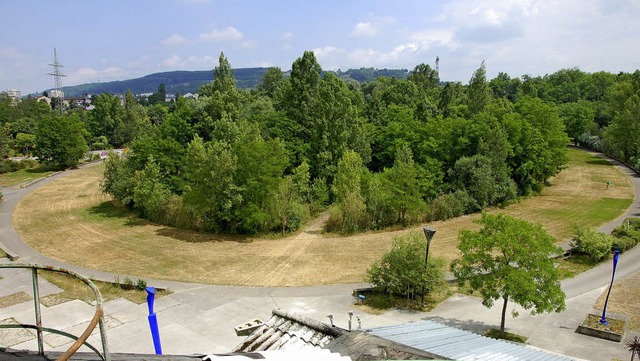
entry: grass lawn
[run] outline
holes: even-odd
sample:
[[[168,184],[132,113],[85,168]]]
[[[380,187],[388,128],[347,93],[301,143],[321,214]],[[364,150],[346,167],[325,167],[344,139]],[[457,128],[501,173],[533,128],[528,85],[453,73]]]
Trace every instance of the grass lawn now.
[[[44,271],[40,273],[45,279],[63,290],[64,291],[41,298],[41,303],[48,307],[69,301],[78,299],[90,303],[95,301],[95,296],[92,290],[84,283],[77,279],[68,275],[55,272]],[[104,302],[122,297],[139,304],[146,302],[147,292],[143,290],[135,288],[131,289],[125,289],[115,284],[97,281],[93,281],[100,291]],[[156,290],[155,297],[159,298],[169,293],[162,291]]]
[[[390,248],[393,237],[419,230],[422,225],[410,229],[368,233],[345,237],[321,233],[324,218],[311,221],[302,232],[283,238],[237,237],[194,233],[151,223],[113,205],[110,198],[99,191],[99,183],[102,178],[102,165],[74,171],[36,190],[21,201],[13,213],[14,228],[32,248],[50,257],[84,267],[140,277],[226,285],[275,286],[293,286],[364,282],[368,266]],[[540,195],[492,212],[502,212],[540,224],[561,243],[569,240],[576,224],[597,227],[623,214],[632,202],[634,193],[632,185],[625,173],[599,158],[581,150],[569,149],[570,161],[566,169],[550,180],[550,185]],[[428,224],[438,230],[431,244],[430,255],[444,258],[448,263],[458,257],[458,232],[463,229],[477,229],[477,214]],[[612,181],[611,187],[606,189],[606,180]]]
[[[23,169],[13,172],[4,173],[0,174],[0,187],[6,186],[8,187],[13,186],[31,181],[40,178],[48,176],[56,171],[49,167],[39,166],[41,167]]]

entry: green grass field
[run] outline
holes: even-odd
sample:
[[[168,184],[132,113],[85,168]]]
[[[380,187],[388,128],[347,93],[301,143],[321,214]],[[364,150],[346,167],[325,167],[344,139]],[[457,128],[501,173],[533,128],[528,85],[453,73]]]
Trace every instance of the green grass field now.
[[[13,172],[4,173],[0,174],[0,187],[9,187],[35,180],[44,177],[57,172],[49,167],[38,167],[36,168],[31,168],[23,169]]]

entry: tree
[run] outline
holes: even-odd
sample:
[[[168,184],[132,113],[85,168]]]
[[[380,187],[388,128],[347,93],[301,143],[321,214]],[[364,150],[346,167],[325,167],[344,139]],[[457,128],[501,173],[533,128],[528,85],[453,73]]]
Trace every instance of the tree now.
[[[407,79],[413,82],[420,87],[423,91],[427,91],[432,88],[438,85],[439,81],[439,75],[437,71],[433,69],[428,65],[424,63],[417,65]]]
[[[605,130],[605,143],[608,149],[615,154],[621,156],[626,163],[636,159],[640,152],[640,95],[633,95],[625,102],[622,110],[615,115],[611,123]]]
[[[416,215],[423,206],[418,179],[418,173],[412,157],[411,149],[404,143],[397,150],[394,166],[384,170],[384,174],[387,188],[390,193],[389,202],[390,206],[394,209],[397,215],[396,222],[405,225],[409,222],[412,217]]]
[[[265,94],[271,98],[275,98],[274,97],[278,88],[283,82],[285,78],[282,70],[278,67],[270,67],[265,73],[261,82],[257,85],[257,89]]]
[[[36,142],[36,136],[32,134],[18,133],[15,138],[14,145],[22,149],[22,154],[28,157],[31,153],[31,151],[34,146]]]
[[[352,232],[356,231],[360,228],[365,212],[365,204],[361,189],[361,178],[363,173],[366,169],[363,167],[361,157],[355,152],[349,149],[338,162],[337,172],[332,186],[332,190],[337,204],[342,213],[342,232]]]
[[[236,82],[233,71],[231,67],[230,63],[222,51],[219,57],[219,65],[214,68],[214,80],[212,89],[215,93],[216,90],[223,94],[231,92],[236,90]]]
[[[420,295],[425,290],[433,290],[444,283],[443,259],[431,258],[425,268],[425,242],[423,236],[418,232],[394,239],[391,250],[383,254],[381,258],[373,263],[367,271],[368,281],[385,293],[407,297],[407,299],[413,299],[416,295]]]
[[[61,168],[74,167],[78,165],[80,159],[83,158],[88,149],[84,136],[86,132],[84,125],[79,119],[78,115],[66,116],[61,116],[51,115],[40,120],[36,132],[36,153],[41,163],[56,166]]]
[[[559,105],[559,112],[565,126],[567,134],[572,141],[577,145],[580,137],[591,129],[595,129],[597,126],[595,122],[595,113],[594,106],[588,101],[581,100],[574,103],[566,103]]]
[[[561,288],[558,273],[550,256],[562,251],[554,245],[555,240],[539,225],[534,224],[502,214],[491,214],[483,213],[482,218],[476,221],[484,227],[478,231],[462,230],[459,236],[460,240],[459,249],[463,256],[451,263],[451,270],[460,285],[469,283],[472,289],[479,291],[486,307],[491,307],[496,299],[503,298],[501,318],[500,332],[503,337],[507,303],[513,301],[534,314],[553,311],[560,312],[565,308],[565,295]]]
[[[476,114],[484,110],[490,100],[490,91],[486,79],[486,67],[483,60],[480,67],[473,74],[470,80],[468,90],[468,107],[471,114]]]
[[[223,142],[214,141],[205,145],[197,135],[189,145],[187,151],[185,169],[188,184],[183,196],[184,204],[191,209],[195,217],[194,223],[197,228],[210,231],[229,231],[231,227],[233,208],[242,201],[242,197],[238,192],[242,191],[234,184],[234,178],[237,168],[237,157],[232,154],[229,145]]]

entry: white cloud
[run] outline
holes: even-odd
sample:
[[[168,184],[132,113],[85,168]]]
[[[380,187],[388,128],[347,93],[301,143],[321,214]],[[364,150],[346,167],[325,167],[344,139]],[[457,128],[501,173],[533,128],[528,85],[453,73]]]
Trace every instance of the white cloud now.
[[[355,37],[372,37],[380,34],[383,28],[391,24],[394,24],[397,20],[396,18],[388,16],[384,17],[380,17],[370,16],[370,20],[358,22],[350,34],[350,36]]]
[[[190,69],[208,68],[212,68],[212,65],[217,63],[218,59],[211,56],[197,56],[191,55],[184,57],[174,54],[172,56],[160,62],[161,68],[165,70]]]
[[[183,63],[183,61],[181,57],[175,54],[161,62],[161,65],[167,68],[175,68],[180,67]]]
[[[282,34],[282,39],[283,45],[282,43],[282,48],[287,51],[292,50],[293,46],[294,33],[290,32],[286,32]]]
[[[20,58],[20,53],[14,48],[11,47],[9,48],[0,49],[0,60],[12,60]]]
[[[163,39],[160,43],[161,45],[169,47],[170,46],[175,46],[183,44],[187,41],[187,39],[177,34],[174,34],[169,37],[165,39]]]
[[[244,37],[243,33],[239,31],[234,27],[227,27],[222,29],[217,28],[213,28],[210,32],[200,34],[199,36],[200,40],[205,41],[219,41],[223,42],[230,41],[241,41]]]
[[[369,37],[374,36],[378,33],[378,29],[370,22],[359,22],[351,33],[351,36],[358,37]]]
[[[67,75],[63,82],[63,85],[67,84],[72,85],[87,83],[110,81],[122,79],[129,74],[119,67],[109,67],[102,69],[97,69],[89,67],[82,67]]]
[[[455,30],[450,28],[448,29],[427,29],[407,34],[407,38],[411,40],[420,44],[422,48],[428,49],[433,47],[442,46],[447,47],[453,49],[457,48],[459,44],[454,41]]]

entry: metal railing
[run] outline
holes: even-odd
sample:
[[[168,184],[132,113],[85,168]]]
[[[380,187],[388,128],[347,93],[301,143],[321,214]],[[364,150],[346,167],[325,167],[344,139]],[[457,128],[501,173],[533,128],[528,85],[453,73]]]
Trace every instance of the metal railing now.
[[[38,346],[38,354],[44,356],[44,351],[43,332],[47,332],[71,338],[76,341],[56,360],[63,361],[68,360],[83,344],[92,350],[104,361],[110,361],[110,354],[108,348],[106,329],[104,321],[103,303],[102,296],[99,290],[93,282],[87,278],[73,271],[58,267],[47,266],[35,264],[25,264],[1,263],[0,268],[22,268],[31,269],[32,273],[33,293],[35,312],[35,324],[16,324],[0,325],[0,329],[20,328],[36,330],[36,334]],[[86,284],[94,293],[96,300],[96,312],[83,333],[78,337],[66,332],[42,326],[39,292],[38,274],[38,270],[43,270],[65,274],[69,275],[76,278]],[[86,341],[98,324],[102,343],[102,353]]]

